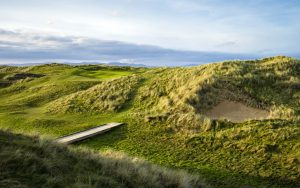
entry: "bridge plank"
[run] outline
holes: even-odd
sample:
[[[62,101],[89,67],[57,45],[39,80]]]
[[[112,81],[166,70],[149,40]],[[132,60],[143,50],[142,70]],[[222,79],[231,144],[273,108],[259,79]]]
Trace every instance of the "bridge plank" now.
[[[105,132],[108,131],[113,128],[124,124],[122,123],[117,123],[113,122],[115,123],[110,123],[103,125],[99,126],[86,130],[74,133],[57,139],[56,141],[60,143],[68,144],[83,140],[94,136]]]

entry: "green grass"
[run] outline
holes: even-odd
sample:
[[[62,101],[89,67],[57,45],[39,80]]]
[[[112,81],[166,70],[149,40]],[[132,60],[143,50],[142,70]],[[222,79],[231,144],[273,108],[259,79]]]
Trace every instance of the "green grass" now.
[[[68,133],[90,127],[109,122],[118,117],[122,116],[122,113],[112,114],[91,115],[87,116],[84,114],[80,115],[76,114],[63,115],[54,115],[47,113],[46,107],[50,101],[51,102],[70,94],[83,90],[85,90],[102,82],[112,81],[127,75],[138,74],[144,69],[137,69],[117,67],[89,66],[81,66],[73,67],[65,65],[55,64],[50,64],[31,67],[5,67],[0,70],[3,74],[10,75],[21,72],[26,72],[39,74],[44,73],[44,77],[22,82],[24,81],[15,83],[9,87],[3,87],[0,91],[0,124],[2,128],[11,128],[20,131],[24,130],[28,132],[35,132],[55,136],[61,136]],[[96,74],[96,76],[92,77],[83,76],[88,75]],[[106,70],[111,73],[103,74]],[[93,69],[91,74],[91,69]]]
[[[95,78],[103,80],[110,79],[118,77],[131,75],[131,72],[127,71],[123,71],[119,70],[118,71],[110,70],[98,70],[94,71],[79,71],[75,72],[75,75],[91,78]]]
[[[93,138],[79,143],[79,145],[95,149],[101,148],[104,150],[110,148],[123,151],[136,156],[144,157],[155,163],[188,170],[205,176],[214,187],[239,187],[244,186],[289,187],[293,187],[298,186],[298,174],[299,141],[300,127],[298,123],[287,123],[281,127],[282,122],[278,121],[268,121],[264,122],[251,122],[239,124],[235,124],[235,127],[227,128],[212,132],[191,135],[171,134],[167,128],[146,124],[142,125],[131,122],[127,127],[123,127],[113,131],[109,134]],[[278,180],[269,176],[277,176]]]
[[[129,157],[122,153],[109,151],[101,154],[82,149],[74,148],[68,148],[64,146],[55,144],[48,140],[44,139],[41,140],[36,137],[32,137],[0,131],[0,164],[1,168],[0,175],[0,187],[20,188],[21,187],[65,187],[126,187],[206,187],[205,183],[199,178],[181,171],[176,171],[159,167],[139,159]]]
[[[109,67],[93,65],[77,66],[59,65],[55,64],[29,67],[1,67],[0,73],[5,76],[21,72],[45,74],[46,76],[29,80],[22,80],[0,89],[0,127],[14,132],[27,133],[35,133],[48,136],[53,138],[109,122],[125,122],[127,125],[100,136],[78,143],[77,146],[103,151],[110,149],[122,151],[134,156],[139,156],[160,165],[174,168],[185,169],[191,172],[205,177],[210,185],[217,187],[300,187],[300,123],[299,119],[300,105],[300,61],[289,57],[274,57],[251,61],[230,61],[188,68],[147,68]],[[241,123],[232,123],[225,120],[211,121],[203,114],[222,100],[238,101],[250,106],[270,111],[272,119],[259,121],[249,121]]]

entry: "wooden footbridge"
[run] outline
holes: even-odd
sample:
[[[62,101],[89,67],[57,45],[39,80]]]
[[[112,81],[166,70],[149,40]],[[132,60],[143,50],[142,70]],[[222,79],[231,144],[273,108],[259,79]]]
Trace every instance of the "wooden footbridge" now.
[[[125,123],[110,123],[103,125],[92,128],[82,131],[78,132],[65,136],[61,137],[55,140],[60,143],[69,144],[79,141],[95,136],[99,134],[101,134],[110,130],[113,128],[117,127],[124,124]]]

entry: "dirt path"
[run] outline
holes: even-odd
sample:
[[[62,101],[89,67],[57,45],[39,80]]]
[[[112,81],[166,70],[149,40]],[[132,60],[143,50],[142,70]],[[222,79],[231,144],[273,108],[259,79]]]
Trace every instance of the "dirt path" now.
[[[219,119],[224,118],[229,120],[233,122],[242,122],[251,119],[265,119],[269,116],[269,112],[268,111],[250,107],[247,106],[242,103],[229,101],[228,102],[227,100],[222,102],[216,106],[210,111],[206,113],[207,116],[213,119]]]

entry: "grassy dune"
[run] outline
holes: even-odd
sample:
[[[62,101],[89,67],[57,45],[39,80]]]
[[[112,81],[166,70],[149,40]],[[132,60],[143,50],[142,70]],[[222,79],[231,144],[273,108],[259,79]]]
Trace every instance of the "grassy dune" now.
[[[5,83],[0,90],[0,127],[15,132],[36,133],[56,137],[108,122],[114,121],[127,122],[126,126],[121,127],[107,134],[78,143],[79,146],[103,151],[110,149],[122,151],[135,156],[139,156],[160,165],[185,169],[195,174],[199,174],[207,179],[208,183],[214,187],[241,187],[245,186],[260,187],[300,187],[300,124],[299,120],[300,88],[300,61],[289,57],[272,57],[259,60],[249,61],[229,61],[187,68],[137,68],[109,67],[93,65],[71,67],[73,66],[55,64],[29,67],[0,67],[1,83]],[[206,112],[224,100],[240,102],[250,107],[266,110],[271,114],[270,119],[246,121],[239,123],[233,123],[225,119],[213,120],[206,116]],[[27,78],[8,83],[7,77],[18,73],[29,73],[46,75],[39,78]]]
[[[90,187],[149,187],[207,187],[197,176],[193,176],[182,171],[177,171],[165,169],[136,158],[130,158],[124,154],[108,151],[101,154],[91,152],[83,149],[69,148],[56,144],[44,139],[41,140],[36,137],[32,137],[0,131],[0,164],[1,168],[0,175],[0,187],[20,188],[31,187]]]

